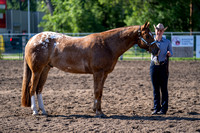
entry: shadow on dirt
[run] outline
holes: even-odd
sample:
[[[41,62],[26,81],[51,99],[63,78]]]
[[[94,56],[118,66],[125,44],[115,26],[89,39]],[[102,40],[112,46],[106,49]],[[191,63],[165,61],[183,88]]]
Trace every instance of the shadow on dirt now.
[[[142,120],[157,121],[175,120],[179,120],[194,121],[200,120],[200,118],[183,117],[179,116],[167,116],[169,115],[161,116],[162,115],[156,116],[139,116],[137,115],[133,116],[117,115],[113,115],[109,116],[101,118],[102,119],[112,119],[127,120]],[[98,117],[97,117],[89,115],[68,115],[70,116],[64,115],[48,115],[48,117],[60,117],[69,119],[76,118],[81,118],[85,119],[92,118],[100,118]],[[196,115],[200,115],[200,114],[194,114]]]

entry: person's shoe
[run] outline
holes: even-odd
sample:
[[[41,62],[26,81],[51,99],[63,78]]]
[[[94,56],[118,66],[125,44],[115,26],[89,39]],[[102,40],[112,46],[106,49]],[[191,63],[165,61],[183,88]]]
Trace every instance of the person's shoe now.
[[[156,113],[159,115],[166,115],[166,112],[160,111]]]
[[[152,115],[156,115],[158,112],[159,111],[155,110],[152,112]]]

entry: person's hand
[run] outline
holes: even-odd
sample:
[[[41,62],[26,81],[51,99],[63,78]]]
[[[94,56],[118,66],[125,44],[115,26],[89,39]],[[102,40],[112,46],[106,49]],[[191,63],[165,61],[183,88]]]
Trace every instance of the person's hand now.
[[[167,51],[167,54],[170,58],[171,54],[170,51]]]

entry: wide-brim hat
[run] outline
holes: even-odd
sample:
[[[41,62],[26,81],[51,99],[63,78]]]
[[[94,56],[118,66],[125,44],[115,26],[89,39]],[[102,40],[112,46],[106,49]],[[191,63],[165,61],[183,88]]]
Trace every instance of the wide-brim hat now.
[[[164,25],[160,23],[156,26],[154,24],[154,28],[160,30],[164,30],[164,31],[169,27],[164,27]]]

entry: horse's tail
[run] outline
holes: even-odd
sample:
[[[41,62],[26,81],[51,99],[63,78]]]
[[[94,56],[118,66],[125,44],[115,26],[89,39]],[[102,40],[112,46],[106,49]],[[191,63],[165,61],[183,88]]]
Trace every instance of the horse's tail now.
[[[26,59],[24,59],[24,68],[23,79],[22,88],[22,92],[21,103],[23,107],[30,107],[31,105],[30,89],[30,86],[29,85],[32,73],[26,61]]]

